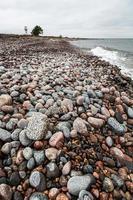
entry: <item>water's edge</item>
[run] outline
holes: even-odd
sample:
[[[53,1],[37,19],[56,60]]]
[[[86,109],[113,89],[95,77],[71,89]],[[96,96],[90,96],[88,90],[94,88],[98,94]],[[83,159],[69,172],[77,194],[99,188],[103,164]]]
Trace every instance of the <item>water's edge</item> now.
[[[79,48],[86,53],[91,54],[98,57],[100,59],[108,62],[112,65],[116,66],[120,69],[122,74],[126,76],[131,78],[133,81],[133,64],[132,66],[133,60],[133,53],[123,51],[113,50],[115,49],[106,48],[99,46],[98,46],[94,48],[84,47],[84,45],[81,45],[81,40],[79,44],[78,42],[80,41],[70,41],[71,44]],[[130,55],[131,53],[131,57]]]

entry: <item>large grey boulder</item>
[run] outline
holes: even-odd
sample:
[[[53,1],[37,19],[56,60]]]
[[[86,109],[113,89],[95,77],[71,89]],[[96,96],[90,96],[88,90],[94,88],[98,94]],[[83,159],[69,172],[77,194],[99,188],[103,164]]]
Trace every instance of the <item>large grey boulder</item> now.
[[[29,139],[34,140],[39,140],[43,139],[47,132],[48,122],[47,116],[43,114],[38,112],[34,112],[32,115],[32,116],[29,121],[28,126],[26,130],[26,134]]]

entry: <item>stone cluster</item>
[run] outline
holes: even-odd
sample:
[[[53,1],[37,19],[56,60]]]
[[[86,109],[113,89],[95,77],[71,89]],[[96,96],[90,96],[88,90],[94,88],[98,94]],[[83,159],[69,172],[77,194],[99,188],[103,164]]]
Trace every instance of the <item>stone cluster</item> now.
[[[133,94],[132,81],[126,77],[122,76],[118,68],[91,55],[86,54],[77,48],[70,45],[67,41],[51,39],[22,37],[18,39],[0,39],[0,142],[0,199],[7,200],[70,200],[93,200],[97,199],[104,200],[116,200],[114,199],[132,200],[133,194]]]

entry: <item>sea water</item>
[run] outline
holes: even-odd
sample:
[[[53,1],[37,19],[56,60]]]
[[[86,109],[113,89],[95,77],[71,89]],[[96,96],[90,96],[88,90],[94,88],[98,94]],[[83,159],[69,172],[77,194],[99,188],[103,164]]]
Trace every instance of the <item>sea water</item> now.
[[[71,43],[75,45],[76,45],[83,49],[88,51],[88,52],[93,54],[93,55],[97,56],[102,60],[104,60],[110,62],[110,64],[115,65],[116,65],[119,67],[120,67],[122,73],[126,74],[132,78],[133,80],[133,39],[86,39],[82,40],[76,40]]]

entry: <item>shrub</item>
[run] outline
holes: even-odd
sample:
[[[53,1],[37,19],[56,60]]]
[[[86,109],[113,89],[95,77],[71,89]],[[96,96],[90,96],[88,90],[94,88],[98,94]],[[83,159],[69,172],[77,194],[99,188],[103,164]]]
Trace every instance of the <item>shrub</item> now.
[[[43,34],[43,30],[40,26],[36,25],[33,29],[31,33],[31,34],[35,36],[40,36],[38,35]]]

